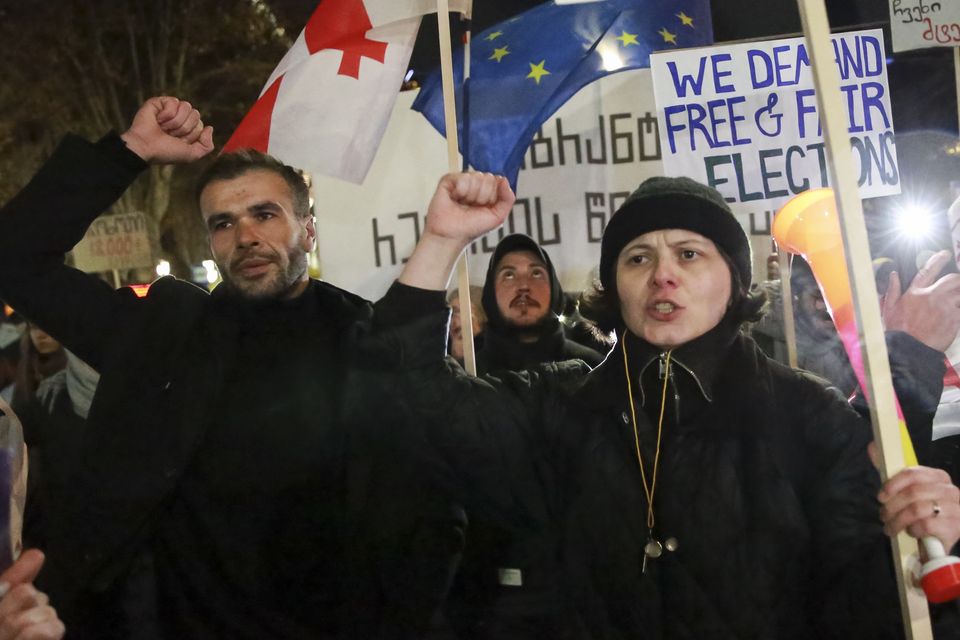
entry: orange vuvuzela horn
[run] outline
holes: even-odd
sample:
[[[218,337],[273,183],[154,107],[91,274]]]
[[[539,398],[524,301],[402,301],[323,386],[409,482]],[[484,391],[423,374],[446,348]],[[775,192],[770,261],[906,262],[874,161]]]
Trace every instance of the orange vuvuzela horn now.
[[[861,388],[866,390],[863,358],[835,199],[832,189],[814,189],[802,193],[791,199],[774,217],[773,235],[779,246],[792,253],[801,255],[810,265]],[[947,555],[941,542],[931,536],[921,540],[928,557],[920,572],[922,586],[927,597],[932,602],[943,602],[960,597],[960,559]],[[905,461],[907,465],[917,465],[917,460],[898,400],[896,406]]]

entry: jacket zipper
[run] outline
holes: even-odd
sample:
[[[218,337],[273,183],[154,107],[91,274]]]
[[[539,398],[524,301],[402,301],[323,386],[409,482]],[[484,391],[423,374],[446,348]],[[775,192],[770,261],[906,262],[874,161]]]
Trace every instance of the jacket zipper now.
[[[707,393],[696,374],[682,363],[674,358],[671,358],[671,383],[675,382],[673,369],[676,365],[688,372],[695,382],[703,395],[708,402],[712,402],[711,396]],[[641,383],[642,377],[647,369],[654,361],[652,358],[641,370],[637,378],[637,383],[640,391],[641,401],[641,406],[646,406],[646,389]],[[658,379],[662,381],[664,373],[665,367],[666,352],[662,352],[657,358],[658,366]],[[674,399],[676,404],[676,408],[679,408],[679,394],[676,386],[674,383]]]
[[[658,364],[658,379],[663,381],[666,376],[669,376],[669,384],[673,391],[674,407],[674,417],[675,423],[679,424],[680,420],[680,399],[678,389],[675,381],[673,368],[671,367],[668,373],[666,370],[666,364],[667,352],[661,352]]]

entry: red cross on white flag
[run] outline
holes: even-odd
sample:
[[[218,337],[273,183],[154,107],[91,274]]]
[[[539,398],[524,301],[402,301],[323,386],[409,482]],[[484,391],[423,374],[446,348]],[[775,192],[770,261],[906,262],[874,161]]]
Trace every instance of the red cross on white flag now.
[[[224,147],[223,152],[249,147],[268,153],[292,166],[358,183],[362,182],[371,164],[387,124],[406,71],[422,15],[436,11],[436,0],[322,0],[296,41],[269,78],[260,96]],[[468,0],[450,0],[451,11],[465,12]]]

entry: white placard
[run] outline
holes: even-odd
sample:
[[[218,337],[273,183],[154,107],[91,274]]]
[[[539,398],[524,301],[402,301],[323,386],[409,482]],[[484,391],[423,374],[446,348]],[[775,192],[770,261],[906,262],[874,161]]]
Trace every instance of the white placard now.
[[[771,41],[656,53],[651,58],[665,174],[684,175],[718,188],[737,213],[767,209],[776,210],[795,194],[810,188],[829,186],[829,166],[822,134],[810,62],[803,37]],[[881,29],[833,35],[833,45],[847,108],[852,152],[862,198],[897,194],[901,190]]]
[[[155,266],[154,243],[156,225],[148,215],[142,212],[134,212],[102,216],[96,219],[88,229],[82,240],[75,246],[72,252],[76,268],[88,272],[104,272],[116,269],[131,269],[143,267],[151,267]]]
[[[960,1],[956,0],[931,1],[927,0],[889,0],[891,29],[894,52],[916,49],[935,47],[955,47],[960,45]]]
[[[472,283],[482,284],[490,254],[503,233],[520,232],[529,234],[548,251],[566,290],[585,290],[599,261],[600,237],[610,215],[644,178],[663,173],[649,70],[634,70],[611,75],[585,87],[545,123],[529,149],[518,182],[518,201],[504,228],[474,243],[469,254]],[[402,92],[373,165],[363,185],[354,185],[323,176],[314,176],[322,278],[373,300],[381,296],[397,276],[421,232],[427,205],[440,176],[448,170],[445,141],[420,114],[409,109],[416,92]]]

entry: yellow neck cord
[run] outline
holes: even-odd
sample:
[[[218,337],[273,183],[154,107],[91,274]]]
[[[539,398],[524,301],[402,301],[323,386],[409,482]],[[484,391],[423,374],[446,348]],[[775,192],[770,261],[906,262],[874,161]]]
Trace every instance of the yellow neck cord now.
[[[640,448],[635,407],[632,390],[632,380],[630,375],[626,344],[626,332],[621,341],[627,385],[629,403],[635,440],[636,453],[641,472],[643,486],[648,503],[647,518],[648,529],[652,531],[655,523],[654,510],[654,499],[661,447],[662,430],[666,401],[666,395],[669,377],[671,355],[672,351],[667,351],[663,374],[664,378],[657,432],[656,448],[652,473],[652,482],[648,483]]]

